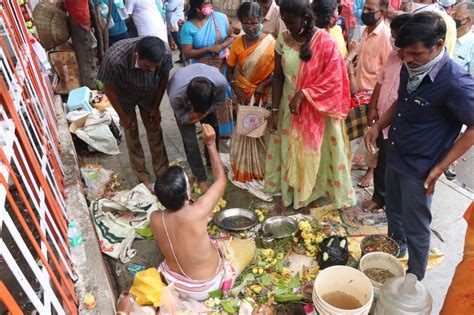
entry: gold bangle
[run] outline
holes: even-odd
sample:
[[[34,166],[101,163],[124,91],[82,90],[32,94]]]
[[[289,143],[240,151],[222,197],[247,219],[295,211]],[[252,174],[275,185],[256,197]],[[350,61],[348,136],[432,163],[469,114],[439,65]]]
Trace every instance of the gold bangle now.
[[[127,315],[127,313],[126,312],[118,311],[117,310],[116,315]]]
[[[272,108],[271,111],[273,112],[277,112],[280,110],[277,108]]]

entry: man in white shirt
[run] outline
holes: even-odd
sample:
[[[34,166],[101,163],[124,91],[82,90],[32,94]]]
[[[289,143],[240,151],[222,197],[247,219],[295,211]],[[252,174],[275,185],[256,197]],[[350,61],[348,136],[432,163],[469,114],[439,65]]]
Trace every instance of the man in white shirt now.
[[[462,66],[469,73],[474,77],[474,34],[471,30],[473,22],[474,8],[474,3],[466,1],[465,2],[457,3],[454,8],[452,15],[457,27],[457,38],[453,60]]]
[[[168,43],[167,30],[165,24],[157,7],[155,0],[126,0],[126,8],[128,12],[132,17],[133,21],[136,26],[139,37],[150,36],[154,36],[158,37],[165,42]]]

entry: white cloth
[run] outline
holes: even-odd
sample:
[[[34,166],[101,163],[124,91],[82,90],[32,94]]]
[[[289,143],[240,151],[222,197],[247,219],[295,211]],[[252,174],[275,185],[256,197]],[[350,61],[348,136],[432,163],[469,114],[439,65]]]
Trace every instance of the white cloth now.
[[[132,17],[137,29],[139,37],[146,36],[156,36],[163,40],[164,42],[168,43],[167,30],[165,24],[157,7],[155,0],[127,0],[126,3],[126,8],[128,12]]]
[[[169,0],[169,1],[165,3],[164,7],[166,11],[166,18],[167,26],[171,32],[178,32],[179,30],[178,21],[181,20],[185,20],[184,11],[184,0]]]

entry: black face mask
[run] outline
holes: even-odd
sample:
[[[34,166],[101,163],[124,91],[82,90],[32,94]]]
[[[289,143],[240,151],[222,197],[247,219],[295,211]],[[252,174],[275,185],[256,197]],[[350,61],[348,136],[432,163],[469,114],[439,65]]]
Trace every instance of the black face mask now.
[[[462,21],[465,19],[454,19],[456,26],[457,29],[461,27],[462,25]]]
[[[378,21],[375,17],[375,13],[379,11],[375,11],[373,12],[366,12],[362,13],[361,18],[362,22],[367,26],[371,26],[375,25]]]

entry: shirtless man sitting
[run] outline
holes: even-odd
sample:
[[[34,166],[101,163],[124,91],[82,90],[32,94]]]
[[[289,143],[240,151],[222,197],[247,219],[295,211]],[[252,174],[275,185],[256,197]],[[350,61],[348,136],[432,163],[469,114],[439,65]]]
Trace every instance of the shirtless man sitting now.
[[[232,257],[224,256],[221,245],[211,239],[207,232],[207,225],[210,215],[223,194],[226,183],[226,175],[216,147],[216,135],[213,127],[207,124],[202,124],[202,138],[208,149],[211,162],[214,181],[207,192],[194,202],[190,198],[190,185],[183,169],[177,166],[171,167],[158,178],[155,184],[155,191],[159,201],[166,207],[166,211],[156,211],[151,215],[150,224],[154,236],[165,258],[159,269],[168,283],[174,283],[177,290],[191,298],[198,300],[204,300],[208,298],[208,293],[220,289],[225,291],[230,289],[238,273],[245,267],[241,264],[234,265],[229,261]],[[225,249],[228,255],[230,246],[231,256],[238,258],[238,249],[242,247],[242,241],[232,240],[241,244],[237,247],[232,244]],[[245,264],[249,264],[255,250],[253,242],[247,241],[245,245],[245,251],[254,250]]]

